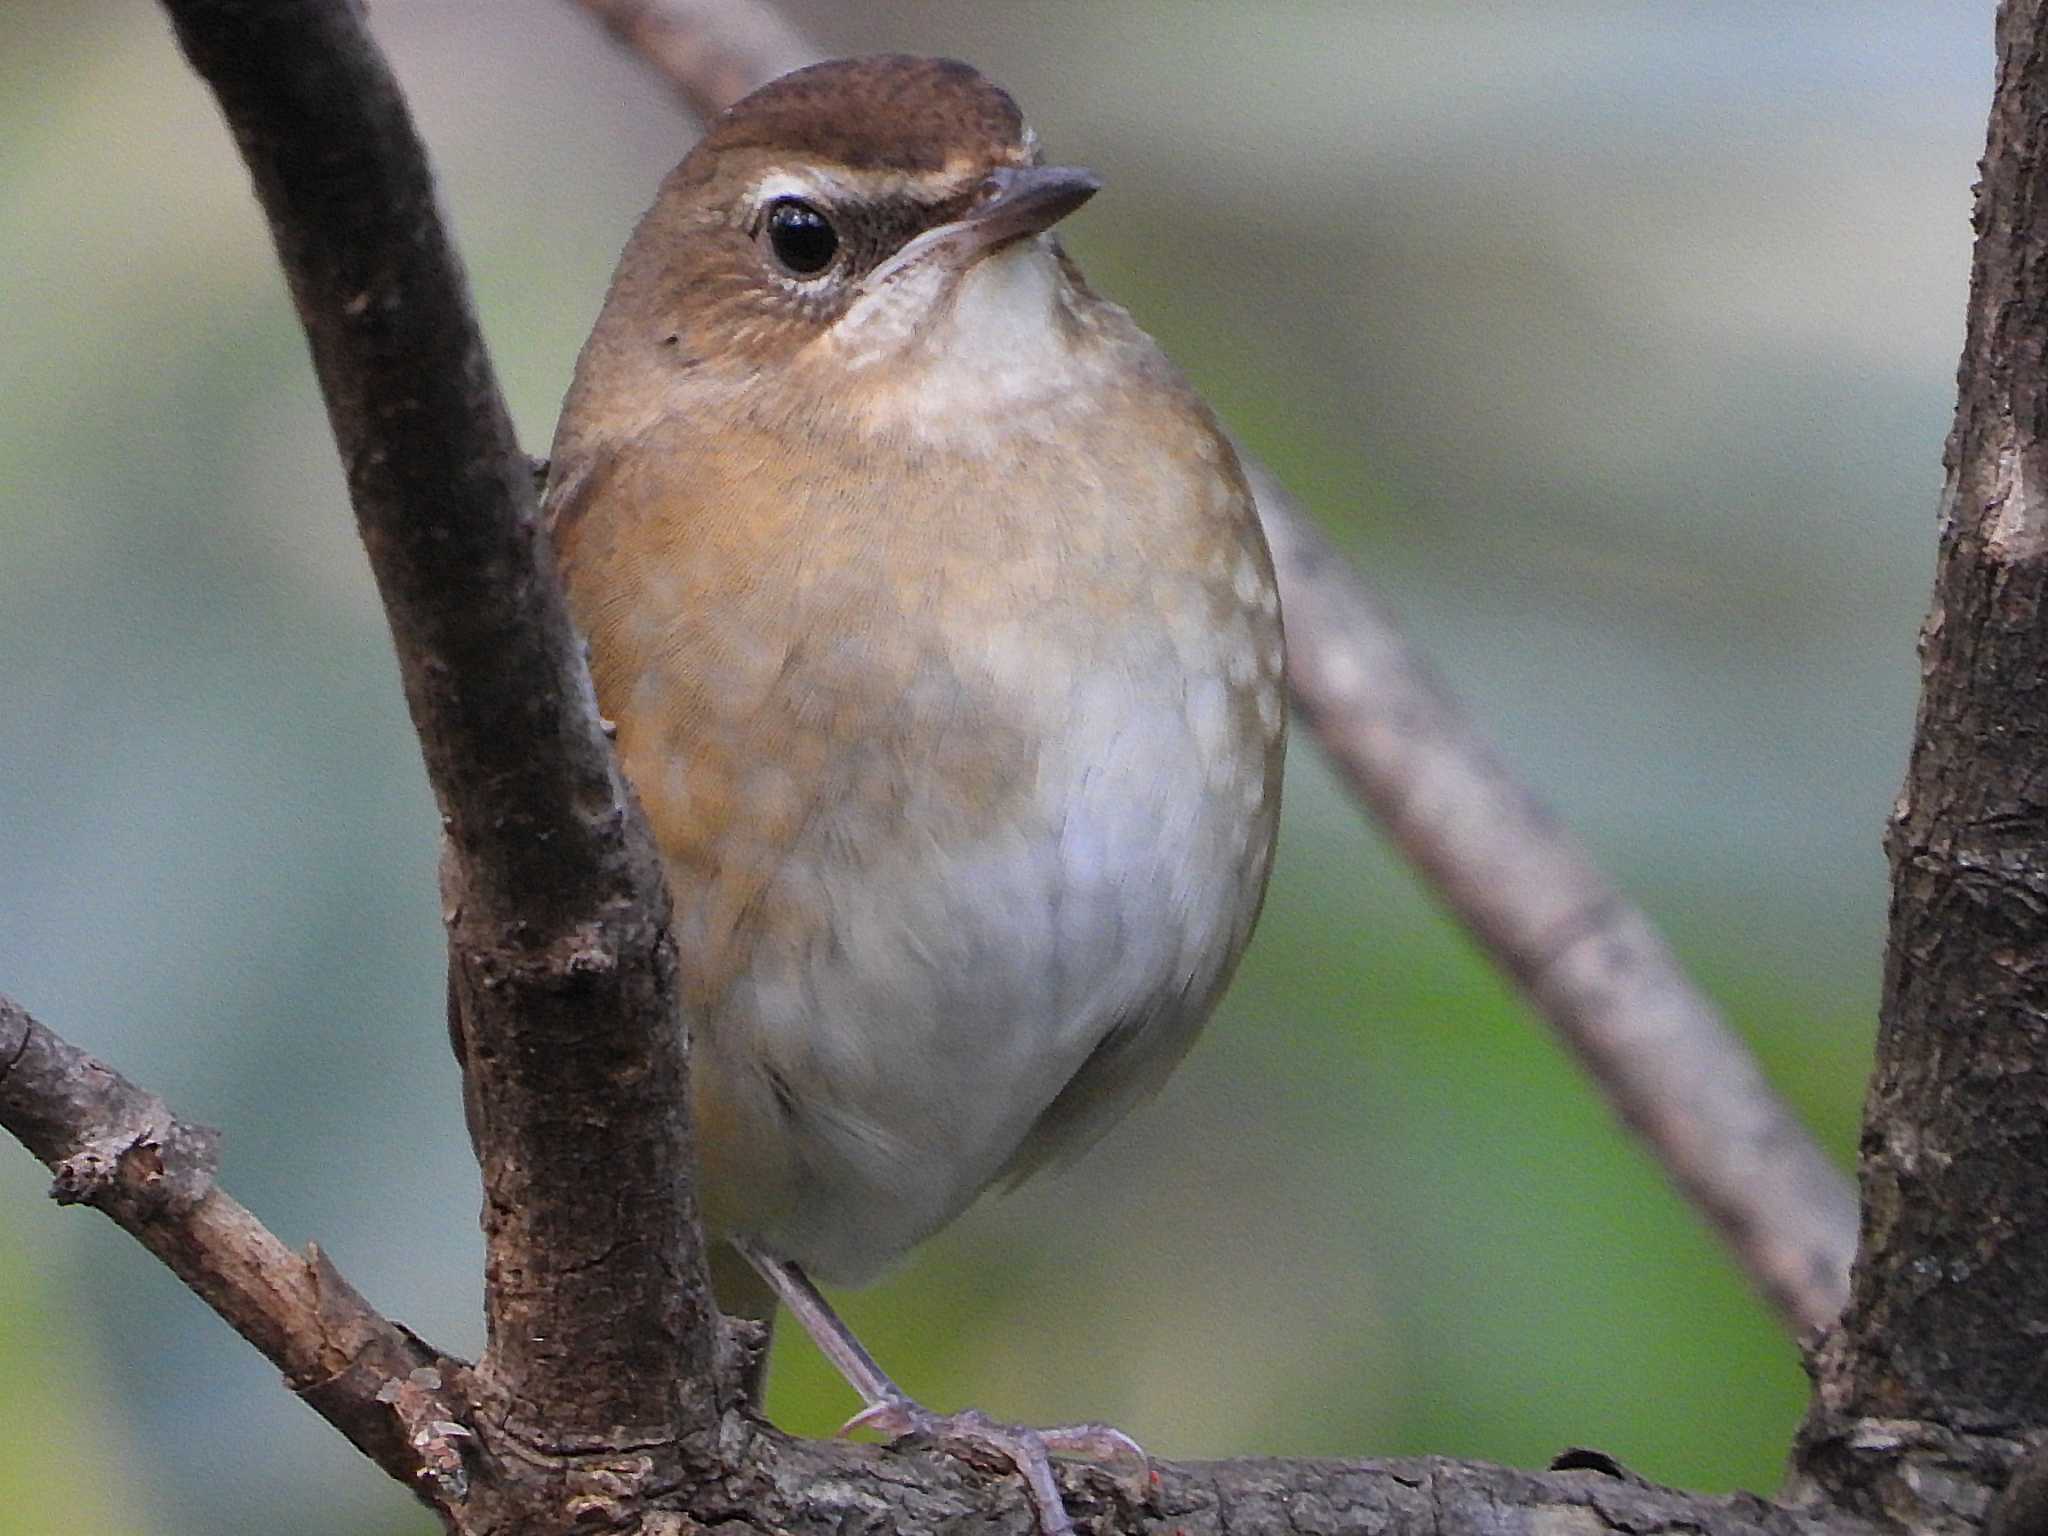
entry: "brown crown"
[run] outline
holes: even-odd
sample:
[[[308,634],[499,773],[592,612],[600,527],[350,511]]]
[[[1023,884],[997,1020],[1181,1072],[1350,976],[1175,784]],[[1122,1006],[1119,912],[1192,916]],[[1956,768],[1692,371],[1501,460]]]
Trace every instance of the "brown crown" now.
[[[817,161],[854,169],[887,168],[910,172],[936,171],[962,155],[988,165],[1019,163],[1025,156],[1023,117],[1010,95],[963,61],[896,54],[880,54],[825,62],[786,74],[739,100],[724,112],[699,147],[712,154],[743,148],[795,153]]]

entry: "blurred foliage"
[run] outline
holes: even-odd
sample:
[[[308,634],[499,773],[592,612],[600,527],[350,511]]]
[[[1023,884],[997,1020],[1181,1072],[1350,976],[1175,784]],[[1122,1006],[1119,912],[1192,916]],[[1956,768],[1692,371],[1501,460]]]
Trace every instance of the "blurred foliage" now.
[[[1096,165],[1109,184],[1071,234],[1090,276],[1158,333],[1232,423],[1318,509],[1517,764],[1653,912],[1846,1167],[1865,1073],[1882,929],[1880,830],[1901,767],[1967,263],[1969,191],[1989,82],[1990,7],[1294,4],[793,5],[828,45],[956,52],[1014,88],[1057,157]],[[227,1181],[290,1242],[317,1237],[370,1296],[447,1348],[479,1347],[475,1187],[441,1030],[433,817],[300,341],[227,137],[144,0],[11,0],[0,85],[0,987],[227,1137]],[[1299,739],[1281,861],[1261,936],[1211,1034],[1163,1096],[1081,1163],[976,1211],[847,1309],[891,1370],[928,1399],[1031,1419],[1110,1418],[1162,1454],[1437,1452],[1537,1465],[1567,1444],[1597,1444],[1655,1480],[1770,1489],[1804,1397],[1794,1350],[1553,1044],[1364,825]],[[411,1532],[429,1522],[275,1385],[274,1374],[117,1232],[47,1205],[26,1157],[0,1158],[0,1532]],[[688,137],[661,90],[560,0],[396,0],[373,15],[413,96],[518,421],[538,450],[624,232]],[[781,1340],[771,1407],[790,1428],[824,1431],[852,1406],[801,1339]]]

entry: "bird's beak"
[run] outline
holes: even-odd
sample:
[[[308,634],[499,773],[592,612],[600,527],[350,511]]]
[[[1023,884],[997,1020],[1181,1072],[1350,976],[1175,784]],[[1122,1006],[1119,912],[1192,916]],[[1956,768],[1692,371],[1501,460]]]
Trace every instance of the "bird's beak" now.
[[[1087,201],[1102,186],[1098,176],[1077,166],[998,167],[984,179],[977,199],[957,219],[923,232],[868,275],[861,287],[873,294],[912,268],[938,261],[958,273],[995,249],[1043,232]]]
[[[1085,203],[1103,185],[1095,173],[1077,166],[999,167],[985,179],[980,197],[955,224],[976,255],[1014,240],[1043,232]]]

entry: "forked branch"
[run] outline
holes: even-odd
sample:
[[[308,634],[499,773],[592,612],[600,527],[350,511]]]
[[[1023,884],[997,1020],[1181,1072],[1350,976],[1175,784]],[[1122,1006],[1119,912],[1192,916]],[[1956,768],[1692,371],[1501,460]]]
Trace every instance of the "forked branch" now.
[[[459,1532],[679,1531],[713,1524],[813,1533],[882,1527],[911,1533],[1033,1517],[1020,1489],[933,1452],[786,1440],[733,1405],[692,1239],[679,1043],[660,877],[607,751],[512,439],[403,105],[349,0],[165,0],[190,56],[215,87],[255,178],[306,326],[450,839],[449,903],[488,1203],[492,1352],[476,1371],[440,1357],[368,1307],[317,1255],[294,1256],[213,1185],[210,1138],[0,1003],[0,1120],[59,1173],[59,1195],[90,1200],[143,1241],[274,1361],[308,1400]],[[1990,911],[2004,924],[1958,962],[2013,983],[1963,1040],[1930,1030],[1919,988],[1940,945],[1896,920],[1888,1080],[1868,1135],[1900,1235],[1874,1249],[1853,1328],[1823,1359],[1824,1398],[1808,1442],[1808,1504],[1688,1496],[1644,1485],[1595,1455],[1540,1475],[1443,1461],[1162,1463],[1142,1488],[1078,1467],[1064,1477],[1069,1508],[1103,1532],[1496,1532],[1532,1529],[1801,1533],[1868,1531],[1845,1508],[1888,1510],[1880,1414],[1907,1399],[1929,1434],[1985,1431],[1966,1464],[1934,1467],[1960,1520],[1981,1516],[1995,1471],[2041,1420],[2028,1297],[2042,1295],[2035,1146],[2041,1109],[2019,1092],[1979,1115],[1987,1060],[2001,1092],[2044,1078],[2031,888],[2005,872],[2042,866],[2036,742],[2017,766],[1987,750],[2042,676],[2033,590],[2047,545],[2023,478],[1996,506],[2000,411],[2032,421],[2032,332],[1989,324],[2006,288],[1982,277],[1969,364],[1980,391],[1958,434],[1958,485],[1973,498],[1943,551],[1948,646],[1987,626],[2013,664],[1931,699],[1922,726],[1984,756],[1984,808],[1955,829],[1940,818],[1959,802],[1930,795],[1900,829],[1900,904],[1943,921]],[[1348,606],[1346,578],[1314,544],[1293,544],[1282,512],[1272,524],[1290,585],[1300,701],[1335,754],[1352,753],[1406,838],[1468,848],[1501,814],[1542,821],[1491,769],[1457,772],[1459,722],[1412,729],[1434,687]],[[1986,179],[1998,189],[1979,261],[1999,273],[2028,242],[2048,92],[2040,0],[2013,0],[2002,32],[2003,112]],[[1542,997],[1600,999],[1625,1020],[1649,1013],[1558,941],[1613,921],[1598,886],[1574,903],[1483,923],[1532,948],[1509,965]],[[1934,1202],[1906,1198],[1935,1161],[1969,1176]],[[1487,900],[1498,879],[1462,851],[1449,868]],[[1796,1254],[1831,1217],[1810,1201]],[[1636,944],[1652,975],[1669,962],[1653,942]],[[1972,838],[2012,837],[1989,865]],[[2022,367],[1985,340],[1997,334],[2023,349]],[[1442,783],[1451,811],[1417,798]]]

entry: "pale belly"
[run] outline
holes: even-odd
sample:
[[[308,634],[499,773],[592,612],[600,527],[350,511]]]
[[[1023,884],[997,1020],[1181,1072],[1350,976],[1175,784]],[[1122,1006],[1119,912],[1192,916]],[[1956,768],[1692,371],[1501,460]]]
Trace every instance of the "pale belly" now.
[[[793,836],[738,913],[720,875],[694,888],[676,871],[682,965],[715,970],[733,957],[732,921],[745,925],[744,956],[696,1013],[693,1057],[706,1220],[715,1233],[748,1236],[833,1283],[860,1283],[959,1213],[990,1183],[1087,1144],[1167,1074],[1209,1012],[1252,928],[1270,860],[1280,763],[1273,708],[1262,718],[1240,664],[1205,642],[1194,662],[1162,635],[1128,667],[1039,679],[1029,708],[922,674],[904,694],[909,722],[856,743],[838,740]],[[757,856],[741,822],[730,834],[735,877]],[[1277,629],[1249,636],[1277,657]]]

